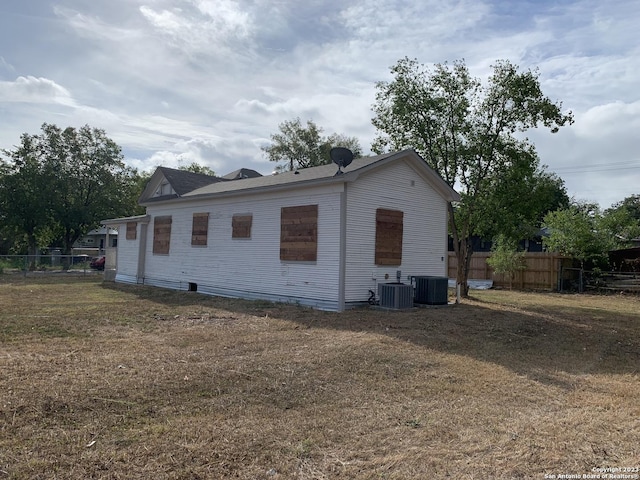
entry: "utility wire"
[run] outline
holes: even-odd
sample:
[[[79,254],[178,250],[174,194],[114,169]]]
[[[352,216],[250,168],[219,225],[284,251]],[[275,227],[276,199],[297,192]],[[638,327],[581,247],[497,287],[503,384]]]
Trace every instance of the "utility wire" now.
[[[579,173],[602,172],[618,170],[625,170],[640,169],[640,162],[636,162],[632,163],[628,162],[612,162],[608,163],[595,164],[580,166],[570,166],[553,168],[549,167],[548,168],[553,171],[560,174],[573,173]]]

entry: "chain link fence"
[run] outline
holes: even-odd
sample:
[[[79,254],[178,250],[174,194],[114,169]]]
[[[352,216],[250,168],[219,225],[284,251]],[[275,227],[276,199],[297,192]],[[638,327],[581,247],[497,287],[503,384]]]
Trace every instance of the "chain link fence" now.
[[[63,255],[54,253],[50,255],[0,255],[0,275],[21,275],[27,277],[31,276],[58,275],[95,275],[102,274],[104,269],[104,257],[93,257],[86,255]]]

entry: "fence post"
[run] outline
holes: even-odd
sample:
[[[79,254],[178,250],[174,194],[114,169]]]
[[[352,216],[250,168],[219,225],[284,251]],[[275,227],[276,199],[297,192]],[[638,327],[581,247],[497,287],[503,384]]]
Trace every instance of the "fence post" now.
[[[579,272],[579,293],[583,293],[584,289],[583,276],[584,269],[582,267]]]
[[[559,260],[558,273],[558,292],[562,293],[563,289],[562,287],[562,283],[563,269],[562,260]]]

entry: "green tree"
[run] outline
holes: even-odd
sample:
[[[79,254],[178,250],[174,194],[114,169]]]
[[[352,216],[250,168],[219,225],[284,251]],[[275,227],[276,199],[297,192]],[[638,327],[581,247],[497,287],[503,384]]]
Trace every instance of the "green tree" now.
[[[25,241],[28,255],[35,255],[38,247],[45,246],[51,239],[52,212],[51,207],[50,186],[46,180],[44,172],[44,166],[39,158],[36,139],[24,133],[21,137],[21,145],[13,151],[1,151],[10,158],[0,160],[0,218],[2,222],[3,234],[7,236],[7,243],[18,245]]]
[[[153,171],[145,171],[139,172],[135,171],[133,180],[135,185],[132,189],[128,190],[129,196],[127,202],[130,206],[127,210],[129,211],[129,215],[142,215],[146,213],[146,208],[139,205],[138,201],[153,173]]]
[[[285,162],[275,168],[282,171],[300,169],[332,163],[329,154],[331,148],[339,146],[348,148],[354,153],[354,157],[361,157],[361,146],[356,138],[334,133],[326,137],[322,136],[322,128],[318,127],[313,121],[307,121],[306,127],[302,125],[301,120],[297,118],[289,121],[285,121],[279,125],[280,133],[270,135],[272,144],[261,148],[272,162]]]
[[[570,201],[563,180],[554,174],[547,172],[540,165],[534,150],[530,152],[520,152],[511,162],[511,166],[500,173],[486,178],[486,192],[477,198],[470,219],[475,226],[474,233],[487,238],[502,238],[503,242],[517,243],[524,239],[530,239],[537,235],[545,214],[551,211],[568,206]],[[460,216],[464,217],[461,209]]]
[[[596,203],[574,201],[566,208],[548,213],[544,219],[544,224],[551,234],[542,241],[548,250],[555,251],[579,260],[582,266],[606,268],[608,263],[608,251],[628,247],[631,239],[640,235],[640,222],[634,218],[632,212],[621,206],[624,201],[611,208],[602,212]]]
[[[467,280],[472,251],[471,236],[476,235],[491,238],[509,222],[514,230],[542,215],[539,205],[546,202],[531,199],[531,191],[510,188],[509,181],[522,186],[533,180],[543,184],[558,186],[558,182],[540,169],[535,148],[527,139],[522,139],[515,134],[542,125],[556,132],[559,127],[572,122],[572,113],[562,113],[561,106],[542,94],[537,72],[529,71],[522,72],[508,61],[497,61],[486,85],[471,77],[465,63],[457,60],[453,65],[437,64],[431,70],[415,61],[404,57],[392,69],[393,81],[378,83],[372,123],[379,130],[372,149],[379,153],[389,150],[413,148],[435,169],[450,186],[457,188],[461,196],[459,204],[449,206],[450,229],[458,262],[457,280],[463,296],[468,296]],[[498,217],[495,211],[501,211],[499,226],[491,217]],[[517,203],[521,208],[514,216],[512,206]]]
[[[610,208],[605,210],[603,214],[603,223],[615,236],[621,248],[630,246],[632,239],[640,237],[640,195],[633,195],[615,204]]]
[[[511,290],[515,274],[519,271],[526,270],[525,251],[518,251],[518,242],[504,235],[500,235],[494,239],[492,247],[492,255],[487,260],[487,264],[492,267],[495,273],[508,275],[509,281],[509,287]]]
[[[77,129],[70,127],[63,130],[54,125],[44,123],[38,135],[22,134],[20,146],[3,152],[10,158],[5,164],[4,205],[9,205],[9,210],[5,213],[10,224],[29,238],[29,250],[48,244],[42,242],[38,245],[38,233],[48,232],[58,240],[65,254],[69,254],[74,242],[92,228],[96,227],[102,219],[133,214],[136,208],[131,201],[137,190],[138,175],[136,171],[125,166],[120,148],[117,144],[107,137],[105,131],[87,126]],[[6,199],[7,193],[15,197]]]
[[[580,261],[582,267],[586,265],[601,267],[607,264],[607,252],[615,247],[616,243],[615,234],[609,229],[597,204],[586,202],[573,201],[568,208],[558,210],[548,213],[544,219],[544,226],[549,230],[549,236],[542,239],[546,249],[566,255]]]
[[[179,166],[178,168],[179,170],[188,171],[194,173],[202,174],[206,175],[215,176],[215,171],[209,167],[201,165],[196,162],[192,162],[191,164],[184,166]]]
[[[624,209],[620,210],[605,210],[599,220],[599,231],[608,238],[608,245],[610,250],[625,248],[632,246],[631,240],[640,236],[640,222],[631,216],[629,211]]]
[[[612,211],[625,210],[630,217],[640,222],[640,194],[635,194],[637,195],[632,195],[615,204],[609,209],[606,211]]]

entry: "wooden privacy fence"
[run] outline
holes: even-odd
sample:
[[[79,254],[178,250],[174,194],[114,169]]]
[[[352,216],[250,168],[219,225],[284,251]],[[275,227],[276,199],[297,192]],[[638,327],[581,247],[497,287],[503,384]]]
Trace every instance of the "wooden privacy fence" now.
[[[571,259],[555,253],[541,252],[527,252],[525,256],[526,269],[516,273],[512,283],[512,288],[527,290],[558,290],[558,277],[561,265],[571,267]],[[508,275],[494,273],[492,268],[487,263],[487,258],[491,256],[491,252],[476,252],[472,254],[468,279],[477,279],[493,280],[493,286],[509,288],[510,284]],[[448,261],[448,278],[456,278],[457,266],[457,259],[454,252],[449,252]]]

